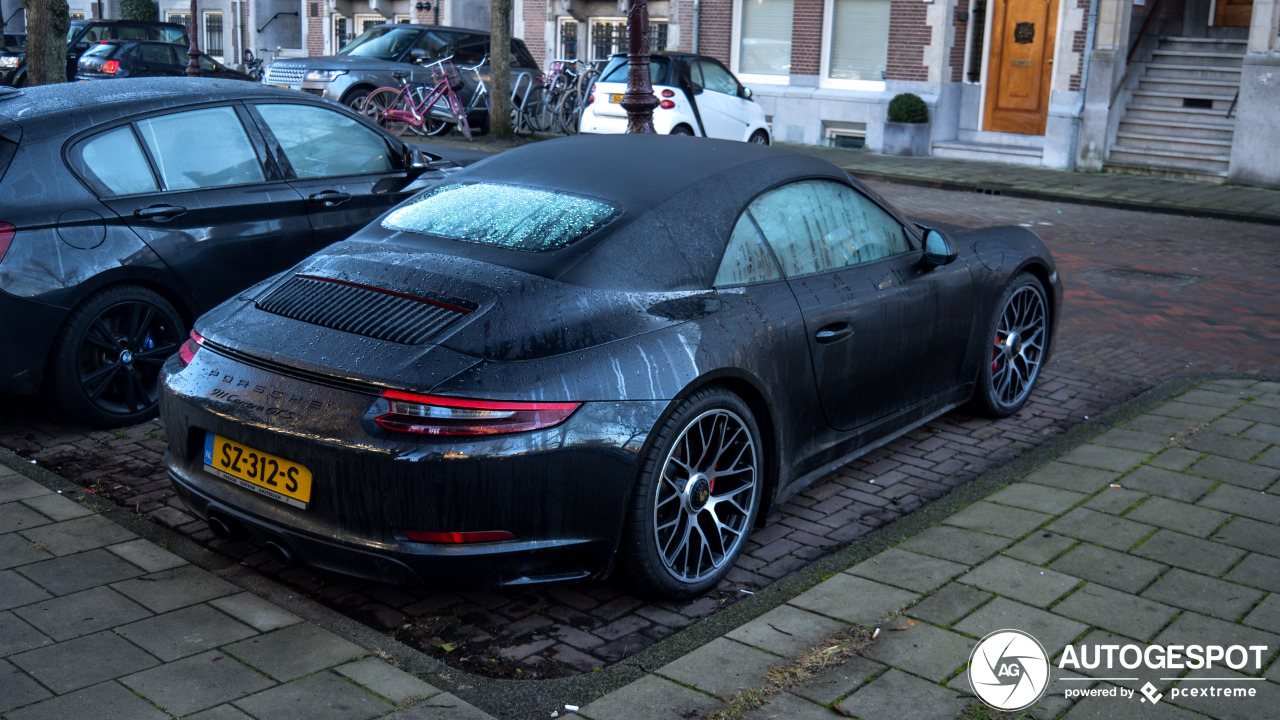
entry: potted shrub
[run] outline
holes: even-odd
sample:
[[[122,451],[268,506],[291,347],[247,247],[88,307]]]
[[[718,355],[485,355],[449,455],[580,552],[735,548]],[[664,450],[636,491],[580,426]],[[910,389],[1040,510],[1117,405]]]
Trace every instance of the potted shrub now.
[[[928,156],[930,151],[929,112],[926,103],[917,95],[910,93],[901,93],[892,98],[889,104],[883,139],[883,154],[907,156]]]

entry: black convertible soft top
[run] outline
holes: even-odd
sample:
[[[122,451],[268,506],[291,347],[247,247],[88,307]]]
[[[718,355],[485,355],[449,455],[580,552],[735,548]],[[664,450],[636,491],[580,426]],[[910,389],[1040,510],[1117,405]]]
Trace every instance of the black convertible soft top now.
[[[450,177],[451,183],[483,182],[527,186],[600,199],[620,209],[620,215],[597,233],[557,251],[532,253],[443,240],[427,243],[437,249],[588,287],[654,291],[687,290],[709,288],[739,212],[759,193],[788,181],[810,177],[826,177],[848,181],[846,173],[822,159],[754,144],[692,137],[629,135],[584,135],[530,144],[477,163]]]

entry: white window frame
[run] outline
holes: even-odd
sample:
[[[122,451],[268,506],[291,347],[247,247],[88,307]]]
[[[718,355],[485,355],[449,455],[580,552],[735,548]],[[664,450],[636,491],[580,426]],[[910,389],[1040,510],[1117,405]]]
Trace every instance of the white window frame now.
[[[595,45],[592,35],[594,24],[598,22],[624,24],[628,21],[626,17],[604,16],[598,17],[589,17],[587,20],[587,45],[589,60],[606,60],[612,53],[607,54],[601,58],[594,57]],[[627,48],[620,48],[617,52],[626,52]]]
[[[351,19],[352,39],[359,37],[365,31],[364,22],[368,20],[375,20],[374,25],[385,24],[387,19],[382,15],[375,13],[359,13],[354,15]],[[361,31],[355,32],[356,28]]]
[[[824,0],[824,19],[822,31],[819,87],[880,92],[884,92],[886,85],[886,80],[854,80],[830,78],[830,60],[834,23],[834,0]]]
[[[575,54],[579,55],[579,60],[581,55],[577,50],[583,46],[582,37],[582,31],[584,24],[587,28],[589,34],[590,28],[589,24],[581,22],[570,16],[561,16],[557,18],[554,51],[555,54],[560,54],[563,47],[563,34],[565,25],[571,22],[577,25],[577,47],[575,47]],[[591,45],[589,36],[587,39],[587,45]]]
[[[411,16],[408,14],[394,14],[392,21],[396,24],[407,24],[411,23]]]
[[[741,40],[742,4],[753,0],[732,0],[732,24],[730,58],[730,64],[729,68],[739,81],[745,85],[759,84],[774,85],[791,85],[791,75],[770,75],[747,73],[741,72],[739,65]],[[824,35],[830,22],[824,20]],[[793,6],[793,36],[794,34],[794,4]]]
[[[178,21],[173,19],[176,17],[189,18],[189,11],[185,10],[176,11],[172,10],[167,10],[164,15],[164,21],[177,23]],[[188,22],[181,22],[180,24],[189,29],[189,25]]]
[[[222,11],[201,11],[201,25],[200,29],[202,44],[202,53],[209,47],[208,22],[208,17],[215,15],[221,19],[225,19]],[[222,35],[222,54],[214,55],[206,52],[205,54],[219,62],[225,62],[225,55],[227,42],[229,35],[226,31],[226,26],[224,22],[221,29]]]

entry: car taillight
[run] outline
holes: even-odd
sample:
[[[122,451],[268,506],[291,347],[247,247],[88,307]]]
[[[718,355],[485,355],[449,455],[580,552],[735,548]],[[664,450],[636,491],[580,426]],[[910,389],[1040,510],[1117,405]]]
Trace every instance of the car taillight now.
[[[594,92],[593,92],[588,95],[586,105],[590,105],[594,103],[595,99],[595,95]]]
[[[107,60],[102,67],[102,72],[109,74],[116,74],[119,68],[119,62],[115,60]]]
[[[407,538],[417,542],[459,544],[493,542],[515,539],[515,535],[506,531],[451,532],[418,531],[406,531]]]
[[[481,400],[416,394],[386,389],[381,397],[389,402],[389,411],[373,419],[377,424],[387,430],[420,434],[457,436],[502,434],[547,428],[563,422],[579,407],[580,403],[515,402]]]
[[[8,223],[0,222],[0,260],[2,262],[11,244],[13,238],[16,233],[16,228],[12,225]]]
[[[671,98],[675,96],[674,90],[668,89],[663,89],[661,92],[662,97],[667,98]]]
[[[182,367],[188,366],[192,361],[196,353],[201,348],[204,338],[193,330],[190,334],[189,339],[182,344],[178,351],[179,360]]]
[[[672,109],[675,107],[675,103],[670,100],[665,99],[660,101],[659,106],[662,109]]]

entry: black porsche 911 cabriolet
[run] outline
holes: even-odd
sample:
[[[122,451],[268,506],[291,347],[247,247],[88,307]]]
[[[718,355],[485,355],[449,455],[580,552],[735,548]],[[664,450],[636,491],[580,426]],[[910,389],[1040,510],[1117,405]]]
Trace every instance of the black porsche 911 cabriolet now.
[[[1050,254],[1033,232],[1014,227],[945,234],[914,225],[842,171],[822,160],[760,146],[692,138],[629,135],[567,138],[514,149],[468,168],[393,210],[354,236],[245,291],[201,318],[179,354],[166,363],[161,405],[169,442],[168,469],[188,505],[224,537],[257,537],[276,559],[405,584],[522,584],[602,576],[616,566],[639,589],[652,595],[685,598],[710,589],[733,565],[748,534],[770,511],[826,471],[968,401],[993,416],[1010,415],[1024,404],[1049,353],[1063,292]]]

